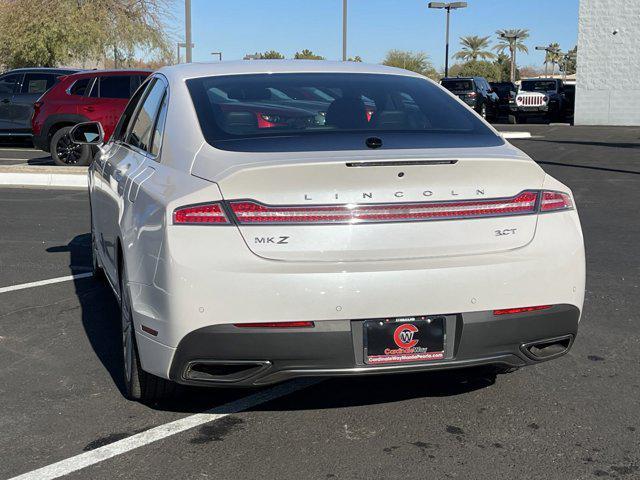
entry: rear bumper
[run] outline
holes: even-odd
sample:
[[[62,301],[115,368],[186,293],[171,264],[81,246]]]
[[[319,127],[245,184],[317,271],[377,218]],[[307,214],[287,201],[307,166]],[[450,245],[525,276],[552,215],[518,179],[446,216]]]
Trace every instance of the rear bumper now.
[[[228,324],[205,327],[190,333],[179,343],[172,360],[169,377],[174,381],[185,384],[219,386],[256,386],[274,383],[297,377],[383,374],[448,369],[493,364],[515,367],[526,366],[560,356],[569,350],[577,333],[580,311],[573,305],[557,305],[549,309],[530,313],[496,316],[490,311],[446,315],[445,359],[428,362],[370,366],[364,363],[363,327],[362,320],[328,320],[316,322],[315,327],[299,329],[270,329],[238,328]],[[539,351],[530,349],[541,344],[552,345],[547,356],[539,355]]]

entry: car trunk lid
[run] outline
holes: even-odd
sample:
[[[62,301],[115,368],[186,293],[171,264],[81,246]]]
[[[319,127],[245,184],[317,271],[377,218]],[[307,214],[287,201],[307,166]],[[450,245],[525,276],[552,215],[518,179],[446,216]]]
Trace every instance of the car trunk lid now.
[[[514,199],[522,192],[542,188],[544,173],[534,162],[521,158],[461,158],[434,155],[411,159],[390,157],[356,161],[350,158],[312,159],[236,165],[225,174],[207,175],[205,164],[196,161],[192,173],[217,182],[224,198],[235,211],[239,229],[249,249],[263,258],[287,261],[354,261],[417,258],[498,252],[522,247],[531,241],[535,233],[536,215],[505,209],[496,214],[484,202],[502,205]],[[464,211],[473,213],[477,209],[488,214],[480,218],[469,218]]]

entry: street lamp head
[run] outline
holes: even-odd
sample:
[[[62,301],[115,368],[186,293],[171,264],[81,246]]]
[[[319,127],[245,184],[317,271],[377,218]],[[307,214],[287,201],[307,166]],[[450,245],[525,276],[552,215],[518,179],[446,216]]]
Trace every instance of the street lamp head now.
[[[466,8],[468,6],[467,2],[461,2],[463,1],[459,2],[453,2],[448,4],[449,8],[454,9]]]
[[[429,2],[428,4],[428,8],[441,9],[445,8],[446,6],[447,5],[443,2]]]
[[[541,46],[537,46],[536,45],[535,50],[547,50],[548,47]]]

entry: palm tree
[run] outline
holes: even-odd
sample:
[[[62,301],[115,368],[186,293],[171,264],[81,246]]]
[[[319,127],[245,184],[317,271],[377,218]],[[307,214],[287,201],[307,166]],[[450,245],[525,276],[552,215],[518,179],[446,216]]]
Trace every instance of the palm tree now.
[[[545,60],[544,62],[545,66],[545,72],[547,69],[547,65],[550,64],[552,65],[552,71],[551,76],[553,77],[555,70],[555,65],[559,65],[561,59],[563,55],[560,49],[560,45],[556,42],[550,44],[546,51]]]
[[[466,36],[460,38],[460,44],[462,45],[462,49],[454,55],[454,58],[469,61],[475,61],[479,58],[484,59],[492,59],[497,56],[488,50],[489,46],[489,36],[484,37],[474,36]]]
[[[501,29],[496,31],[499,42],[492,48],[501,53],[508,49],[511,57],[511,82],[515,82],[516,60],[516,51],[528,53],[528,49],[523,41],[530,36],[528,29]]]

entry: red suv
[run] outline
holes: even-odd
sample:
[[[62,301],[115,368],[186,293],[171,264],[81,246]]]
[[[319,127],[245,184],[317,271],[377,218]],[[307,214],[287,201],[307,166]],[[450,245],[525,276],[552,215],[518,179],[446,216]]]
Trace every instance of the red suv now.
[[[50,152],[57,165],[87,165],[91,159],[91,148],[86,145],[77,145],[72,143],[68,134],[71,128],[76,124],[89,121],[99,121],[105,130],[105,141],[110,137],[130,97],[151,72],[136,70],[116,70],[112,71],[89,71],[65,76],[34,104],[34,113],[32,118],[33,142],[37,148]]]

